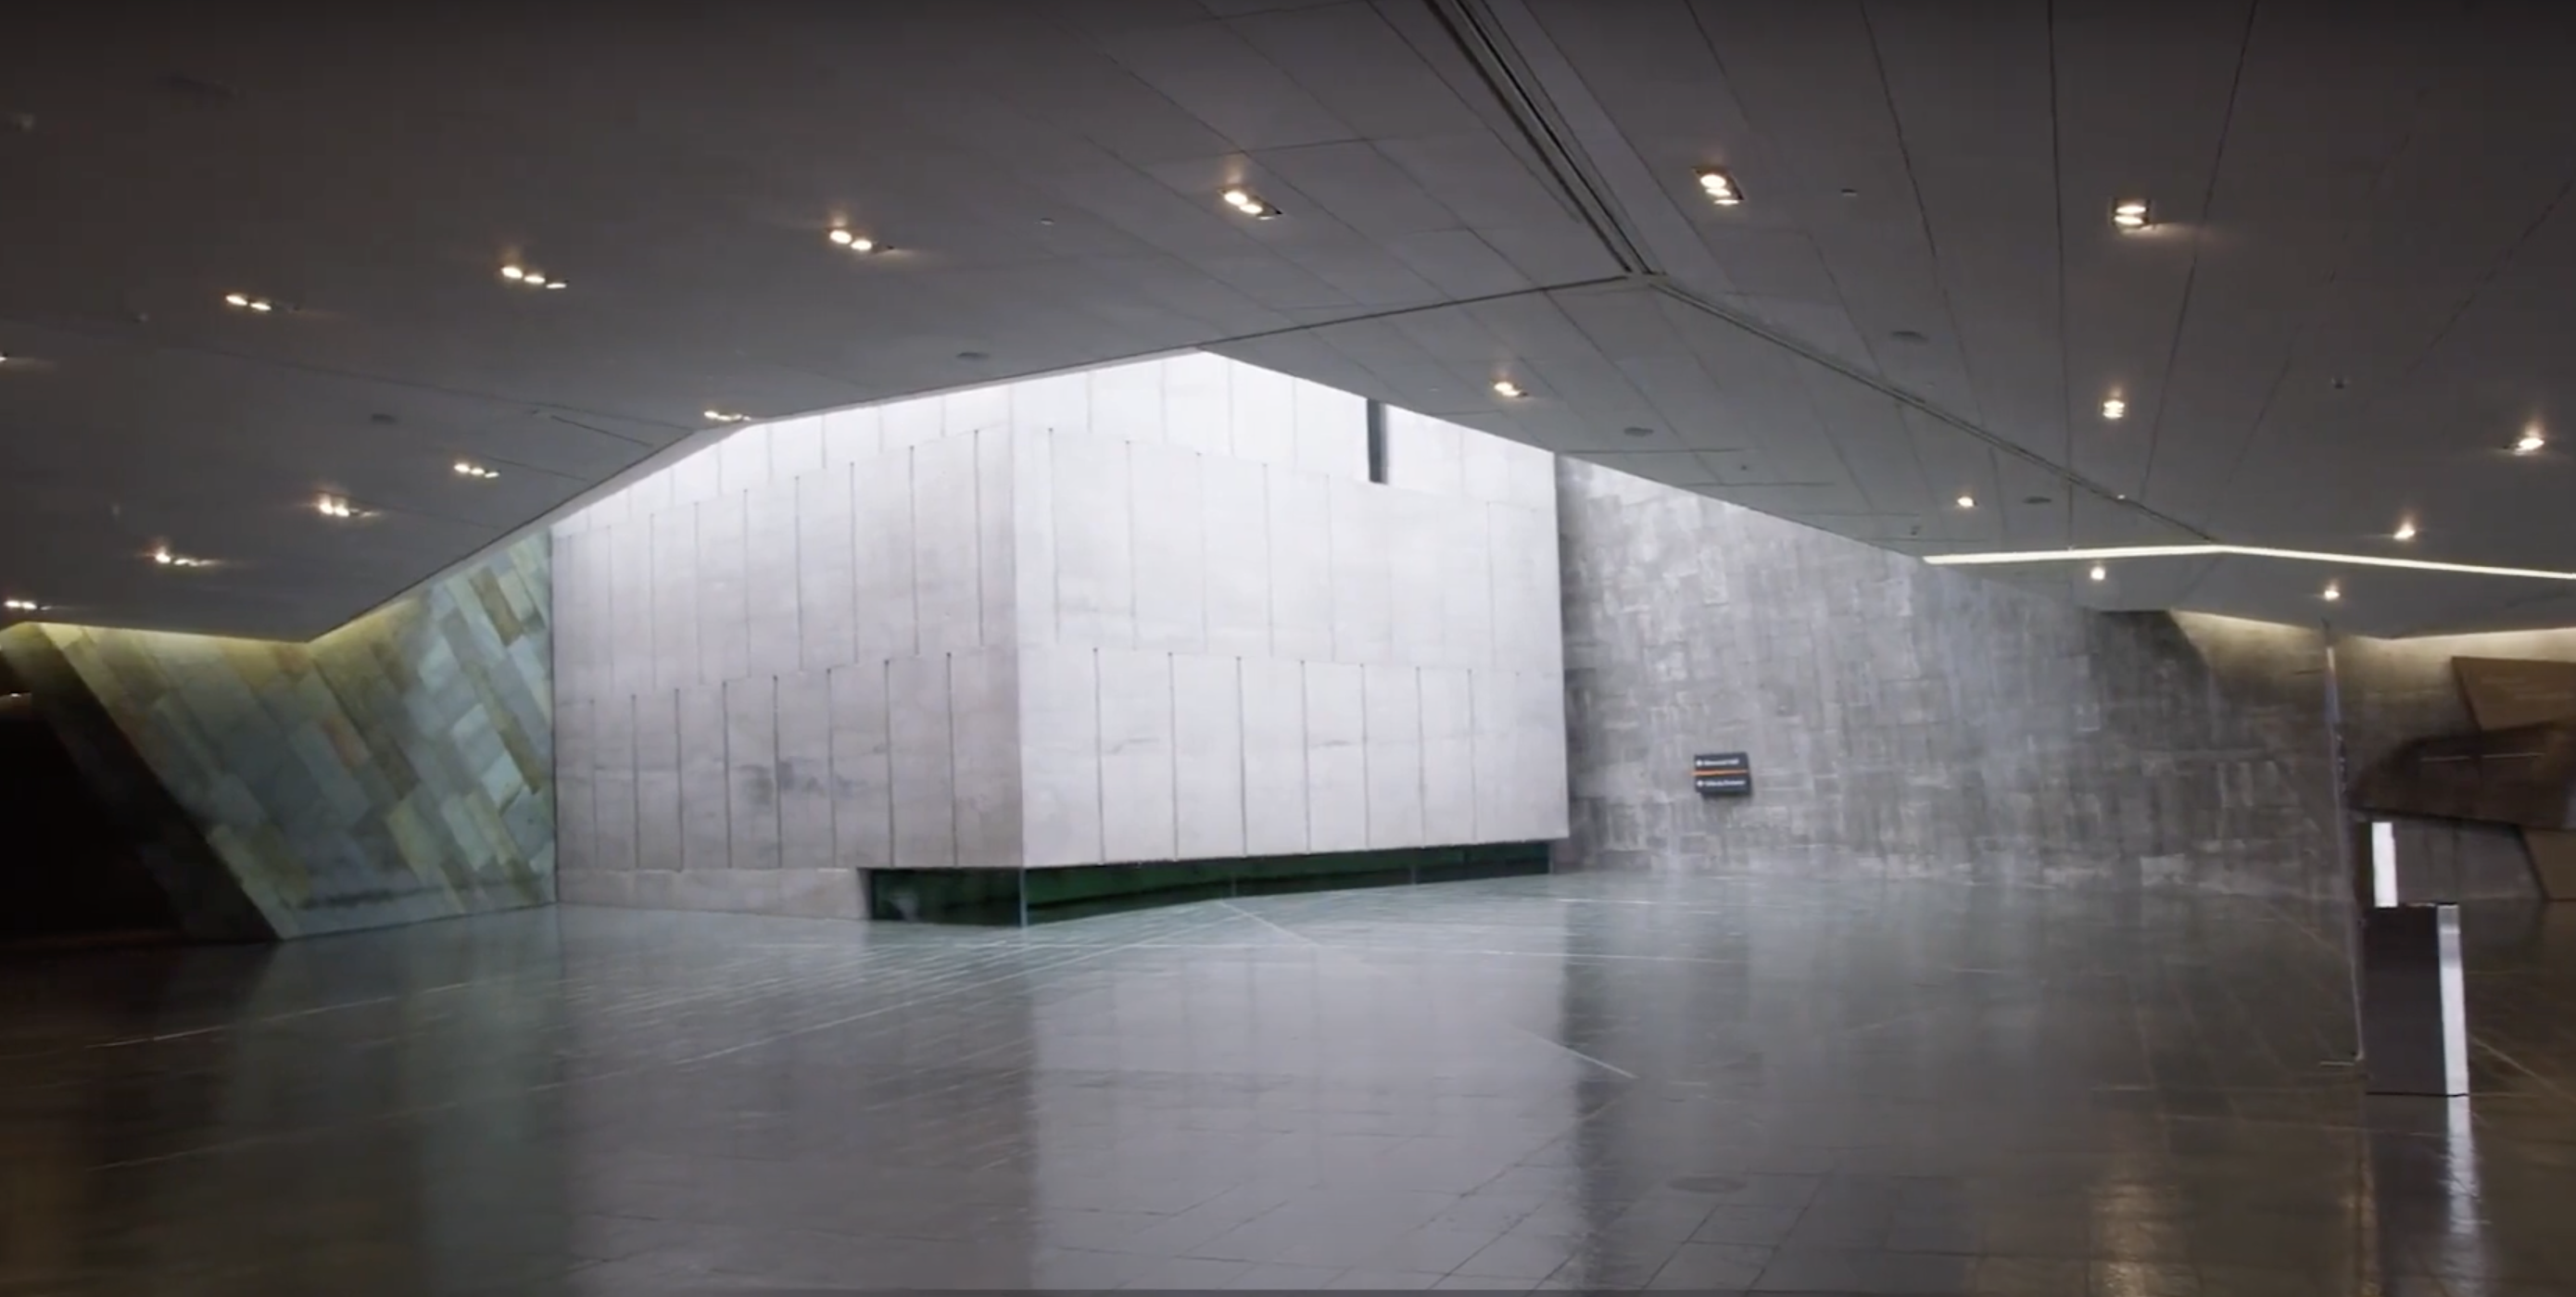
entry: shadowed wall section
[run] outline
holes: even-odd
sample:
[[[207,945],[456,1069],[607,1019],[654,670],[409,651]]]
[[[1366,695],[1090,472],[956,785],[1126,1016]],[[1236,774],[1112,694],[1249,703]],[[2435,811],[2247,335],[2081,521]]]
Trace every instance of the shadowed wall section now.
[[[306,645],[61,625],[19,626],[0,636],[0,651],[35,690],[37,705],[93,786],[154,849],[146,857],[192,936],[229,939],[303,936],[546,903],[553,899],[554,837],[549,542],[541,533]]]

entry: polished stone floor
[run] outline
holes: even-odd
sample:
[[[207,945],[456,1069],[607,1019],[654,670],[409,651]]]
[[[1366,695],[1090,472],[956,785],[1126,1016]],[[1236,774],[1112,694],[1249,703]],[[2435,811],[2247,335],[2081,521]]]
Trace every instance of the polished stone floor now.
[[[2526,1294],[2576,1289],[2576,915],[2529,908],[2472,915],[2480,1099],[2365,1102],[2348,1067],[2350,1005],[2330,918],[2259,901],[2120,898],[1951,886],[1577,876],[1214,903],[1010,932],[575,909],[528,912],[264,950],[76,952],[0,962],[0,1294],[699,1294],[901,1288],[1631,1289],[2038,1294]]]

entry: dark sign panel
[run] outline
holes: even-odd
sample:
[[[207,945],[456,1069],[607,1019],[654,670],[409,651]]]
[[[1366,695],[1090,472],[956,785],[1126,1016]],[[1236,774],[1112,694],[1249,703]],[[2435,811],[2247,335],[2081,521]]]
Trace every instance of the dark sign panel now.
[[[1748,753],[1742,752],[1700,754],[1694,758],[1693,779],[1695,789],[1703,796],[1749,796],[1752,790],[1752,778]]]

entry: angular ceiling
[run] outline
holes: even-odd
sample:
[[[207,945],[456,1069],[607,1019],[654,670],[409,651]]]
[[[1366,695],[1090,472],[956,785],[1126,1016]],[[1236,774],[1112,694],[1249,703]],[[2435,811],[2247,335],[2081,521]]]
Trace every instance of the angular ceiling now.
[[[2209,543],[2576,570],[2566,496],[2576,440],[2576,266],[2576,89],[2558,67],[2566,21],[2544,6],[1766,0],[870,0],[748,3],[474,9],[86,7],[20,22],[0,65],[0,587],[61,619],[302,639],[334,626],[714,429],[708,410],[767,418],[1198,345],[1914,554]],[[2395,634],[2576,621],[2576,583],[2221,556],[1984,569],[2108,608],[2189,608]],[[2151,229],[2115,231],[2114,202],[2149,200]],[[1713,205],[1696,174],[1729,172],[1745,201]],[[1281,210],[1256,222],[1221,200],[1233,186]],[[553,292],[499,277],[509,263],[567,282]],[[837,223],[882,245],[863,256],[824,237]],[[365,516],[323,517],[323,493]]]

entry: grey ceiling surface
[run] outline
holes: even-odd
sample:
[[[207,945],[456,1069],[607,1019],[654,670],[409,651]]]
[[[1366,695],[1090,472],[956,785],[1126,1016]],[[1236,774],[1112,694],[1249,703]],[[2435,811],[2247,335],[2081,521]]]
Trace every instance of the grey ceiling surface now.
[[[715,408],[769,417],[1199,345],[1907,552],[2213,542],[2576,569],[2569,449],[2513,456],[2512,439],[2576,409],[2576,84],[2562,75],[2576,23],[2547,6],[1765,0],[1039,0],[749,3],[444,9],[91,8],[20,21],[0,56],[0,590],[76,620],[298,638],[330,628],[689,440]],[[2394,634],[2576,621],[2576,586],[2227,557],[2024,570],[2011,578],[2107,608],[2180,607]],[[1731,171],[1746,202],[1707,203],[1695,169]],[[2109,205],[2149,198],[2157,226],[2123,237]],[[1255,223],[1218,198],[1239,183],[1284,212]],[[551,293],[497,277],[513,258],[570,283]],[[838,221],[887,245],[861,258],[822,237]],[[312,507],[332,491],[372,514],[335,521]],[[217,562],[185,571],[149,561],[159,545]],[[228,291],[280,302],[266,314],[226,306]]]

